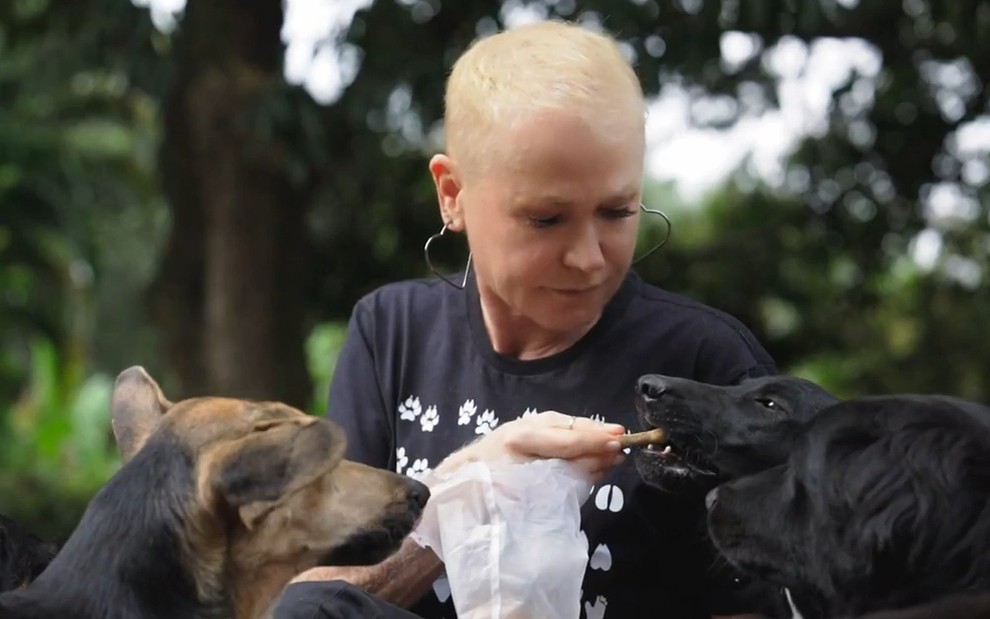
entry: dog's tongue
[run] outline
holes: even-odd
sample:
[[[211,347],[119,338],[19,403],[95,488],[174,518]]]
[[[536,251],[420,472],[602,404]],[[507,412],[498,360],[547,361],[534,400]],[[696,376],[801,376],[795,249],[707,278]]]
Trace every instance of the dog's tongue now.
[[[623,448],[628,447],[644,447],[650,445],[658,445],[666,443],[666,434],[664,430],[660,428],[654,428],[648,431],[623,435],[618,439]]]

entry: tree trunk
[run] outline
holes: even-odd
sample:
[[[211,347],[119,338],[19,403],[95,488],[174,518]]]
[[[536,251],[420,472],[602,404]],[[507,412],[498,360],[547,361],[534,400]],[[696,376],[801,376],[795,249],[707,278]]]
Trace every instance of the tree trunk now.
[[[177,73],[166,104],[162,166],[165,188],[173,213],[172,234],[154,296],[163,342],[183,395],[222,395],[260,399],[277,399],[300,407],[309,403],[309,384],[304,355],[304,270],[305,264],[304,199],[289,181],[284,147],[274,134],[268,113],[273,96],[282,83],[281,0],[245,3],[228,0],[189,0],[176,42]]]

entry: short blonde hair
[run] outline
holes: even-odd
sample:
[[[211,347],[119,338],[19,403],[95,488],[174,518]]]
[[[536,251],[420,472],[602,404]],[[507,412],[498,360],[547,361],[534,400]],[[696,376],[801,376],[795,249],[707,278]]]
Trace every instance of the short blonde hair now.
[[[445,97],[445,138],[447,154],[454,160],[476,161],[491,132],[506,128],[523,113],[546,109],[563,109],[586,115],[607,130],[609,121],[629,123],[630,115],[637,115],[645,130],[645,102],[640,82],[615,40],[608,36],[577,25],[558,21],[544,21],[507,30],[478,40],[456,61],[447,82]]]

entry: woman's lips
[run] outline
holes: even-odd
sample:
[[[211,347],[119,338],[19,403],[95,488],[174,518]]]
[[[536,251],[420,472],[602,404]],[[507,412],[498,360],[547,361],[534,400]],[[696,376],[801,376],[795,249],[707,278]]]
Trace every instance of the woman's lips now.
[[[590,286],[592,287],[578,288],[552,288],[553,291],[565,296],[573,297],[577,297],[588,294],[596,290],[598,286]]]

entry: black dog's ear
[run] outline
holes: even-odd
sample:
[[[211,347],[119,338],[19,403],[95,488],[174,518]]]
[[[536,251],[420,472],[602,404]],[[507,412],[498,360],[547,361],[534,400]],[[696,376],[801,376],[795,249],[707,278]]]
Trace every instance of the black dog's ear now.
[[[125,463],[130,460],[160,423],[161,418],[172,405],[164,396],[159,386],[141,366],[133,366],[120,373],[116,379],[111,399],[111,422],[118,449]]]
[[[313,417],[301,417],[297,419],[261,423],[247,436],[223,445],[206,468],[207,474],[212,476],[212,484],[227,505],[236,509],[243,524],[250,529],[286,497],[334,468],[342,459],[346,444],[342,430],[331,422]]]

